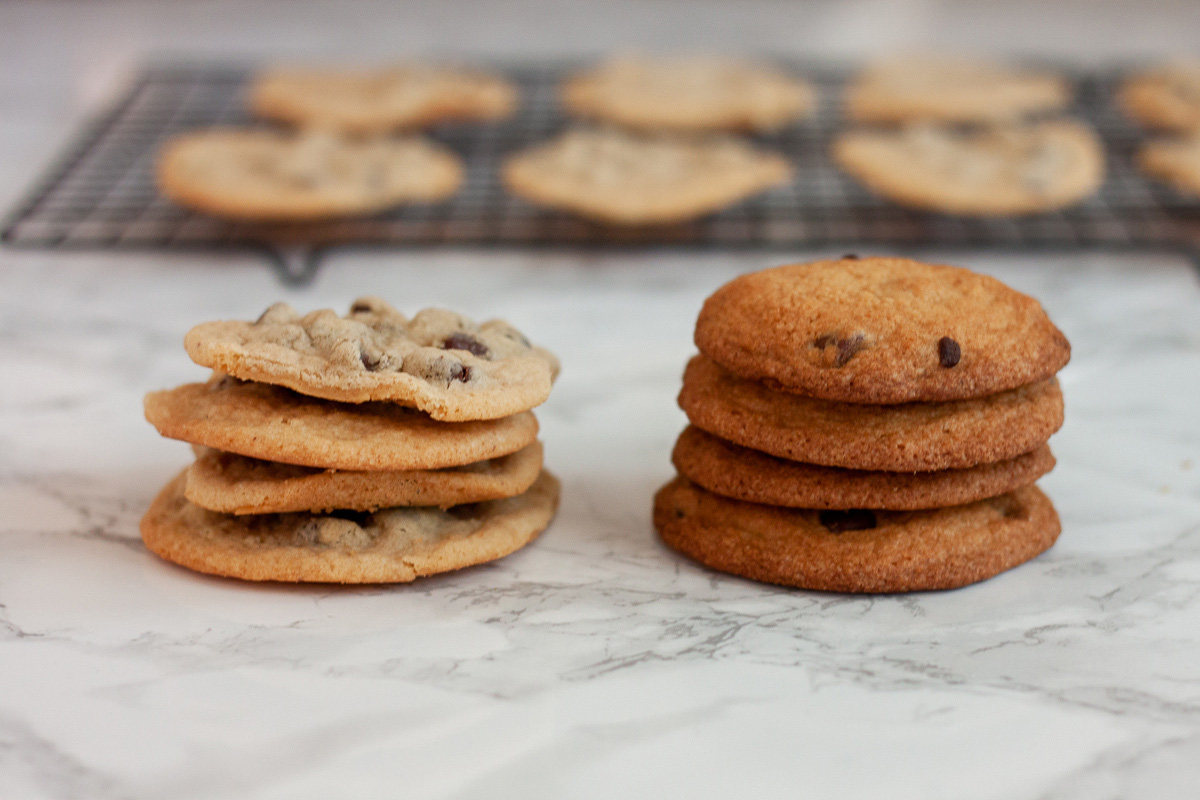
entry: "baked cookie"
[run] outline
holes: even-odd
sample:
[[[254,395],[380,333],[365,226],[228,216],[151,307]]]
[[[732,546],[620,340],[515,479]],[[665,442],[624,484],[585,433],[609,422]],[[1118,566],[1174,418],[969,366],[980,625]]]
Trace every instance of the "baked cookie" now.
[[[147,548],[162,558],[196,571],[255,581],[366,583],[408,582],[416,578],[494,560],[525,546],[549,524],[558,505],[559,483],[545,471],[528,491],[516,497],[441,510],[436,508],[394,508],[373,512],[307,513],[236,516],[212,512],[188,502],[184,495],[185,476],[182,472],[161,491],[142,520],[140,529]]]
[[[681,475],[710,492],[740,500],[777,506],[817,509],[871,509],[914,510],[959,505],[1003,494],[1031,484],[1054,467],[1055,460],[1046,444],[1016,458],[969,468],[926,472],[891,472],[854,470],[821,466],[782,459],[725,441],[691,425],[679,436],[671,459]]]
[[[1094,133],[1082,123],[1061,120],[972,130],[913,125],[897,130],[855,130],[837,136],[831,149],[834,162],[874,192],[898,204],[918,209],[964,215],[992,216],[1053,211],[1069,206],[1093,194],[1103,182],[1105,169],[1103,148]]]
[[[468,465],[431,470],[387,471],[345,471],[301,466],[265,461],[197,446],[197,459],[188,470],[185,494],[189,501],[209,510],[240,515],[304,511],[359,510],[371,511],[395,506],[437,506],[441,508],[514,496],[525,492],[537,478],[542,468],[542,446],[536,441],[517,452]]]
[[[1128,113],[1138,121],[1152,128],[1179,132],[1200,131],[1200,57],[1177,60],[1134,76],[1125,82],[1118,93],[1120,101]]]
[[[571,113],[596,120],[644,130],[705,131],[769,131],[779,129],[811,113],[816,98],[809,84],[768,66],[715,57],[688,57],[666,58],[624,57],[614,59],[569,79],[562,88],[563,103]]]
[[[674,549],[714,569],[765,582],[823,591],[880,593],[951,589],[986,579],[1026,561],[1051,547],[1060,532],[1060,521],[1050,501],[1034,486],[970,504],[926,511],[822,511],[778,508],[735,500],[708,492],[678,477],[659,491],[655,498],[654,524],[663,540]]]
[[[163,436],[264,460],[331,469],[378,471],[420,470],[459,466],[514,453],[535,441],[539,424],[530,411],[499,419],[456,423],[439,422],[422,413],[390,403],[341,404],[307,397],[274,385],[237,381],[226,376],[205,384],[197,383],[147,394],[144,403],[145,416]]]
[[[554,140],[506,159],[501,170],[504,184],[513,193],[537,205],[569,211],[604,222],[622,224],[644,224],[678,222],[700,217],[790,180],[792,169],[782,156],[757,150],[734,138],[718,136],[699,139],[661,134],[641,134],[611,129],[573,129]]]
[[[1070,87],[1061,77],[1049,73],[1022,70],[978,60],[932,56],[906,56],[879,61],[866,69],[847,87],[844,100],[846,114],[851,120],[867,123],[893,123],[919,120],[946,123],[996,122],[1032,113],[1063,109],[1070,101]]]
[[[249,104],[252,112],[262,117],[303,127],[316,127],[356,134],[379,134],[401,129],[411,129],[448,121],[494,121],[510,117],[517,105],[518,98],[516,88],[503,77],[474,70],[413,64],[374,69],[272,68],[257,76],[250,89]]]
[[[437,420],[458,421],[500,418],[527,410],[546,400],[559,362],[548,351],[532,345],[519,331],[499,319],[478,324],[460,314],[440,309],[424,309],[410,320],[378,297],[356,299],[345,318],[326,308],[302,316],[284,302],[270,306],[256,322],[224,321],[203,323],[188,331],[184,344],[194,362],[238,378],[286,386],[306,395],[345,402],[389,401],[421,409]]]
[[[695,327],[695,341],[701,352],[741,377],[770,384],[773,388],[841,402],[881,404],[957,400],[988,395],[1048,379],[1069,361],[1070,345],[1034,299],[1012,289],[993,278],[956,267],[926,264],[902,258],[863,258],[793,264],[744,275],[724,285],[706,300]]]
[[[701,355],[689,362],[678,401],[693,425],[730,442],[793,461],[858,470],[927,471],[965,468],[1014,458],[1038,448],[1063,424],[1063,398],[1056,380],[1052,378],[982,398],[938,403],[914,403],[884,406],[833,402],[796,394],[773,391],[760,383],[737,378]]]
[[[421,138],[347,140],[327,132],[286,133],[264,130],[214,129],[180,135],[167,143],[157,162],[157,183],[163,194],[178,204],[213,215],[251,221],[300,221],[379,211],[407,202],[436,202],[456,193],[465,176],[460,158],[446,148]]]
[[[1137,163],[1144,172],[1173,186],[1181,192],[1195,196],[1200,196],[1200,128],[1196,133],[1187,138],[1154,141],[1144,146],[1137,155]]]

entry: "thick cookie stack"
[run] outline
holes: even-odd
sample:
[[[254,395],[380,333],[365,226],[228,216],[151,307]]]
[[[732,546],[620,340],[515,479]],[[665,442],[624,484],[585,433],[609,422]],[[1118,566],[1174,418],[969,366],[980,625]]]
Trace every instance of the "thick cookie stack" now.
[[[1062,396],[1054,375],[1069,360],[1069,344],[1035,300],[989,277],[958,268],[923,264],[903,258],[846,259],[791,265],[745,275],[725,285],[706,301],[695,328],[699,354],[688,365],[679,402],[693,424],[680,436],[672,458],[681,475],[656,494],[654,525],[669,546],[711,567],[758,580],[806,588],[850,592],[889,592],[952,588],[985,579],[1032,558],[1052,545],[1061,529],[1056,511],[1033,482],[1055,465],[1045,441],[1062,425]]]
[[[184,342],[191,359],[215,371],[211,380],[148,394],[145,400],[146,418],[165,436],[192,443],[197,460],[163,489],[141,522],[146,547],[163,558],[198,571],[252,580],[364,583],[404,581],[496,559],[523,547],[548,525],[558,505],[559,485],[543,467],[537,422],[530,409],[546,399],[559,366],[555,358],[499,319],[479,324],[447,310],[427,309],[408,319],[380,299],[367,297],[355,301],[345,318],[328,309],[301,316],[285,303],[273,305],[255,322],[210,322],[191,329]]]

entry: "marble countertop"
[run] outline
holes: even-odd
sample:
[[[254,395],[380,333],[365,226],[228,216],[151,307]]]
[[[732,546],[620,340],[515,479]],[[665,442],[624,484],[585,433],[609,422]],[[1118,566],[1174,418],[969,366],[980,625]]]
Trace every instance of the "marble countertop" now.
[[[668,452],[685,419],[674,403],[696,313],[705,295],[738,273],[826,253],[704,253],[336,252],[311,287],[283,288],[262,263],[239,255],[0,252],[0,797],[109,799],[774,797],[1098,800],[1200,797],[1200,281],[1194,268],[1175,256],[1086,253],[1064,255],[930,254],[989,273],[1039,298],[1073,343],[1073,360],[1062,374],[1067,424],[1051,441],[1059,467],[1041,482],[1063,517],[1059,544],[1034,561],[982,584],[951,592],[868,598],[792,591],[710,572],[662,547],[650,526],[651,494],[672,475]],[[181,348],[184,331],[203,319],[251,317],[279,298],[303,308],[344,305],[360,293],[378,293],[405,309],[444,304],[478,317],[504,316],[561,355],[565,371],[540,414],[548,464],[564,481],[563,505],[553,525],[535,544],[499,562],[403,586],[364,588],[260,586],[196,575],[158,560],[141,546],[136,524],[155,492],[190,459],[186,445],[161,439],[141,416],[142,393],[203,377]],[[1163,0],[1138,4],[1049,2],[752,3],[661,4],[690,17],[687,30],[641,5],[514,2],[507,14],[446,3],[371,3],[381,16],[342,12],[343,3],[14,2],[0,5],[0,206],[6,209],[89,109],[120,87],[120,78],[153,52],[359,55],[367,59],[394,50],[548,54],[609,49],[624,41],[772,49],[835,55],[932,40],[1031,52],[1130,57],[1192,45],[1200,6]]]

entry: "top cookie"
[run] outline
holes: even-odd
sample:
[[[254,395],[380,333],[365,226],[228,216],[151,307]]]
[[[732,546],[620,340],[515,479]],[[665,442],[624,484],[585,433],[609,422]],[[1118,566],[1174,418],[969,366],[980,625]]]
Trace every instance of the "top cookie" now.
[[[806,83],[767,66],[714,57],[659,58],[625,57],[612,60],[568,80],[562,90],[563,102],[573,114],[635,128],[686,131],[773,131],[811,113],[815,98],[813,90]]]
[[[925,264],[899,257],[833,260],[783,266],[741,276],[722,287],[705,301],[696,325],[695,342],[702,352],[738,376],[763,382],[775,389],[843,402],[880,404],[967,399],[1004,391],[1050,377],[1069,361],[1070,345],[1036,301],[993,278],[955,267]]]
[[[1120,89],[1120,100],[1129,114],[1144,124],[1154,128],[1181,132],[1200,131],[1200,58],[1177,60],[1130,78]]]
[[[250,91],[250,110],[263,117],[301,126],[329,128],[356,134],[375,134],[400,129],[410,129],[452,120],[498,120],[510,116],[517,104],[517,93],[512,84],[499,76],[468,70],[410,64],[375,69],[341,70],[313,68],[274,68],[258,76]]]
[[[889,123],[920,120],[953,123],[997,121],[1036,112],[1060,109],[1068,104],[1071,95],[1067,83],[1057,75],[1018,70],[1001,65],[971,59],[931,56],[898,57],[879,61],[862,72],[846,90],[845,105],[847,115],[856,122]]]
[[[458,314],[440,309],[425,309],[409,319],[378,297],[356,299],[345,318],[326,308],[302,316],[285,303],[273,304],[256,322],[226,321],[202,323],[188,332],[184,344],[194,362],[241,379],[285,386],[306,395],[345,402],[390,401],[420,409],[443,422],[494,419],[527,410],[545,401],[559,366],[556,358],[545,349],[531,345],[521,333],[504,321],[492,320],[478,324]]]

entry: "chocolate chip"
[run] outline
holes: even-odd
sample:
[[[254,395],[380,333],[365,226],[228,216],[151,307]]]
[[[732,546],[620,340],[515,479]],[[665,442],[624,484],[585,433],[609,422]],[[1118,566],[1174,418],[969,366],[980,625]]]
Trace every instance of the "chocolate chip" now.
[[[835,367],[842,367],[847,363],[859,352],[867,347],[866,335],[862,333],[855,333],[846,337],[841,337],[835,334],[826,334],[813,339],[812,346],[818,349],[824,351],[831,347],[835,348],[831,358],[823,352],[821,359]]]
[[[489,355],[489,349],[485,344],[467,333],[461,332],[456,332],[447,337],[443,341],[441,346],[445,349],[461,350],[469,352],[478,357],[485,358]]]
[[[352,522],[361,527],[365,528],[370,522],[372,515],[370,512],[344,509],[336,509],[328,512],[328,516]]]
[[[370,304],[362,301],[355,301],[350,308],[350,313],[354,314],[370,312],[372,308]]]
[[[380,367],[383,361],[379,357],[373,356],[365,351],[360,351],[360,359],[364,367],[369,371],[377,371]]]
[[[854,253],[847,253],[842,256],[842,260],[857,260],[861,257]]]
[[[449,376],[450,381],[458,380],[464,383],[470,380],[470,368],[458,361],[448,364]]]
[[[942,337],[938,343],[938,350],[940,365],[945,368],[951,368],[957,365],[961,358],[961,350],[960,346],[954,339],[947,337]]]
[[[877,520],[873,511],[860,509],[851,510],[827,510],[819,513],[819,522],[830,531],[836,533],[872,529],[877,526]]]

